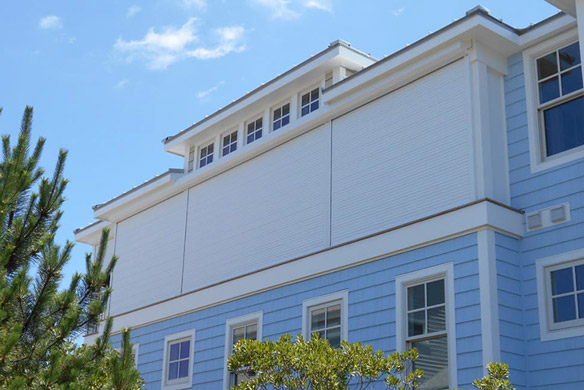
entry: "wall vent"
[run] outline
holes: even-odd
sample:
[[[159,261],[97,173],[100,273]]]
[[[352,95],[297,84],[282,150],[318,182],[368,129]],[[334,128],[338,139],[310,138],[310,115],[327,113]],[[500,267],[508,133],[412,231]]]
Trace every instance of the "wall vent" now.
[[[563,204],[554,206],[532,212],[526,215],[526,223],[527,231],[531,231],[562,223],[568,222],[570,219],[570,207],[568,202]]]

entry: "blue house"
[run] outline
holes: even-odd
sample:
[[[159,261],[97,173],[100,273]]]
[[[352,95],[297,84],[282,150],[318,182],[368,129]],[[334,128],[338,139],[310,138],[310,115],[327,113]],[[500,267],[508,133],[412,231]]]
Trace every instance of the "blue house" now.
[[[341,41],[334,41],[323,51],[202,120],[164,140],[165,151],[183,158],[181,169],[172,169],[94,208],[95,223],[76,231],[76,240],[97,247],[102,229],[111,228],[108,259],[114,253],[121,258],[111,278],[113,290],[107,313],[114,318],[114,346],[119,345],[121,328],[131,327],[137,365],[149,389],[226,389],[242,379],[228,371],[225,364],[235,342],[241,339],[275,340],[285,333],[310,335],[317,332],[336,346],[343,340],[365,343],[386,352],[416,347],[421,354],[417,364],[426,374],[422,389],[471,388],[471,380],[483,376],[486,363],[499,360],[510,365],[512,382],[520,389],[584,389],[584,94],[581,58],[584,32],[584,0],[548,0],[563,11],[524,30],[509,26],[479,6],[446,27],[379,61]],[[84,341],[90,343],[100,334],[102,324],[89,331]]]

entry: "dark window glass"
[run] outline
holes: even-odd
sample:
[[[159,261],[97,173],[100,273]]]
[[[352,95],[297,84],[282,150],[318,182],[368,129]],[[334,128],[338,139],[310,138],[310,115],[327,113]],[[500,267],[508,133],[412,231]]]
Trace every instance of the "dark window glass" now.
[[[561,322],[568,321],[576,319],[575,295],[566,296],[557,298],[553,298],[553,306],[554,322]]]
[[[313,90],[312,90],[310,94],[311,96],[311,101],[317,100],[319,97],[319,92],[318,88]]]
[[[428,310],[428,333],[443,331],[446,329],[445,306],[441,306],[436,308]]]
[[[581,67],[577,67],[577,68],[570,70],[566,72],[562,73],[561,77],[562,81],[562,94],[565,95],[583,88],[582,78],[582,71]]]
[[[325,336],[332,348],[339,348],[341,345],[340,341],[341,341],[340,327],[339,327],[331,329],[327,331]]]
[[[578,306],[579,318],[582,319],[584,318],[584,293],[580,293],[579,295],[578,293]]]
[[[420,341],[416,342],[412,342],[412,347],[416,348],[419,354],[419,357],[414,364],[414,368],[423,370],[424,375],[418,390],[426,390],[449,389],[448,358],[447,336],[438,338]]]
[[[337,305],[327,308],[327,327],[338,326],[340,326],[341,322],[341,307],[340,305]]]
[[[439,281],[432,282],[427,284],[427,306],[432,306],[445,303],[444,290],[444,280],[437,280]]]
[[[302,108],[301,111],[301,115],[303,116],[308,114],[309,112],[309,108],[310,107],[306,106]]]
[[[547,156],[551,156],[579,146],[584,145],[584,97],[580,97],[551,108],[544,111],[544,120]]]
[[[290,104],[287,104],[282,107],[282,115],[288,115],[290,111]]]
[[[557,67],[557,61],[556,54],[555,52],[541,58],[537,60],[538,80],[546,78],[558,72]]]
[[[178,343],[171,345],[170,354],[170,359],[171,361],[178,360],[179,356],[180,344]]]
[[[584,290],[584,264],[575,267],[576,279],[577,290]]]
[[[566,268],[551,272],[552,291],[552,295],[557,295],[575,291],[574,290],[572,268]]]
[[[174,362],[169,364],[169,370],[168,379],[170,380],[177,379],[178,377],[178,362]]]
[[[303,105],[303,106],[309,103],[309,99],[310,95],[308,93],[304,95],[303,95],[301,99],[301,105]]]
[[[311,329],[314,331],[325,327],[325,309],[320,309],[312,311],[312,318]]]
[[[564,70],[579,64],[581,63],[580,56],[579,43],[577,42],[569,46],[560,50],[559,51],[560,66],[561,70]]]
[[[550,101],[559,97],[560,96],[559,85],[558,77],[555,77],[539,83],[539,90],[540,104]]]
[[[317,110],[319,107],[319,101],[316,101],[312,103],[311,102],[310,109],[311,112]]]
[[[424,295],[425,297],[424,285],[423,284],[408,288],[408,310],[413,310],[421,308],[425,306],[425,300]]]
[[[288,124],[289,122],[289,116],[284,116],[286,117],[283,117],[281,122],[282,124],[282,126],[284,126]]]
[[[408,336],[413,336],[420,335],[425,333],[425,312],[426,311],[422,310],[417,312],[411,313],[408,314]]]
[[[183,359],[188,358],[189,356],[190,341],[186,341],[181,343],[181,349],[180,358]]]

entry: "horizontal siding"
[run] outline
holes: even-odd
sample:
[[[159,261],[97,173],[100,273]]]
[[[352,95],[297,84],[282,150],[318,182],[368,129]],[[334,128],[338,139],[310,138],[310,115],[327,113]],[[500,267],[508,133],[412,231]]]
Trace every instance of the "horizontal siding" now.
[[[221,280],[247,273],[284,260],[325,248],[329,244],[330,184],[330,127],[320,127],[225,173],[194,187],[189,190],[187,237],[185,248],[184,291],[190,291]]]
[[[396,341],[395,334],[395,276],[447,262],[454,262],[455,308],[459,373],[459,386],[470,387],[470,382],[482,374],[480,320],[476,235],[472,234],[451,240],[282,287],[178,317],[132,330],[132,341],[140,344],[138,367],[149,389],[159,389],[161,382],[163,340],[166,335],[190,329],[196,329],[193,389],[221,389],[223,376],[225,324],[227,319],[262,310],[264,339],[275,340],[285,333],[296,334],[301,333],[302,305],[303,300],[346,289],[349,291],[349,342],[364,342],[388,353],[395,350]],[[117,334],[113,339],[114,346],[119,346],[120,338]]]
[[[115,315],[154,302],[175,296],[180,293],[185,227],[186,193],[183,192],[117,224],[115,252],[119,259],[113,275],[113,290],[110,307],[111,314]]]
[[[332,243],[336,244],[397,225],[472,201],[470,129],[469,90],[463,61],[458,61],[399,90],[368,104],[333,121],[332,153],[333,157],[332,176]]]
[[[540,338],[539,309],[537,295],[535,262],[539,259],[584,248],[584,158],[536,173],[531,173],[529,154],[529,141],[526,106],[525,85],[522,56],[519,54],[509,58],[509,75],[505,78],[508,146],[510,162],[511,206],[530,212],[565,202],[570,203],[572,221],[527,233],[517,246],[521,273],[521,303],[523,328],[521,337],[518,321],[511,318],[519,309],[509,295],[503,295],[500,290],[500,299],[506,298],[505,306],[509,306],[500,311],[504,316],[501,328],[503,341],[504,332],[511,346],[513,340],[523,338],[524,352],[527,358],[524,364],[526,372],[525,385],[531,389],[584,389],[584,376],[581,369],[584,357],[584,337],[578,337],[542,342]],[[509,288],[517,286],[516,265],[512,266],[503,258],[508,256],[509,245],[505,245],[507,249],[497,250],[501,255],[498,264],[502,273],[509,273],[508,280],[503,283]],[[516,369],[520,369],[522,365],[520,359],[516,359]],[[514,296],[517,291],[508,291]],[[498,237],[498,244],[504,242]]]

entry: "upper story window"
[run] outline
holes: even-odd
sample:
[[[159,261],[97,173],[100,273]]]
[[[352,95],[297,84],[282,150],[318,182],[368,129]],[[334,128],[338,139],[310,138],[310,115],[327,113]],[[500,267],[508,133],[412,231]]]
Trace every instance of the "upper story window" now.
[[[188,388],[192,386],[192,370],[194,350],[194,330],[183,332],[171,335],[165,337],[164,355],[163,376],[162,380],[163,384],[162,388],[171,390]]]
[[[543,132],[544,150],[546,158],[580,146],[584,145],[584,108],[583,85],[579,43],[576,42],[567,46],[563,47],[537,59],[537,76],[540,118]]]
[[[223,141],[222,139],[223,144],[222,149],[222,156],[225,156],[237,150],[237,145],[238,132],[234,131],[229,134],[223,136]]]
[[[584,335],[584,250],[579,250],[536,261],[538,299],[541,339],[544,341],[568,337],[572,337]]]
[[[348,295],[347,291],[343,291],[336,293],[311,299],[303,302],[303,332],[305,339],[309,339],[314,333],[318,333],[321,339],[327,339],[332,347],[337,348],[341,346],[341,340],[346,340],[348,332],[347,326],[348,312]]]
[[[317,87],[308,92],[301,95],[301,106],[300,108],[301,116],[304,116],[318,109],[320,100],[320,89]]]
[[[225,341],[224,388],[228,389],[234,386],[245,382],[254,376],[254,373],[249,371],[245,373],[243,372],[234,373],[227,370],[227,360],[232,353],[234,347],[237,342],[244,339],[253,340],[262,340],[262,326],[263,312],[257,312],[233,319],[229,319],[226,323]]]
[[[263,118],[261,117],[257,119],[249,122],[248,122],[246,130],[246,143],[249,144],[262,137],[263,127]]]
[[[214,143],[212,142],[206,145],[201,147],[200,149],[199,162],[199,168],[201,168],[213,162],[214,152]]]
[[[272,125],[272,130],[276,130],[290,123],[290,103],[287,103],[273,110]]]

